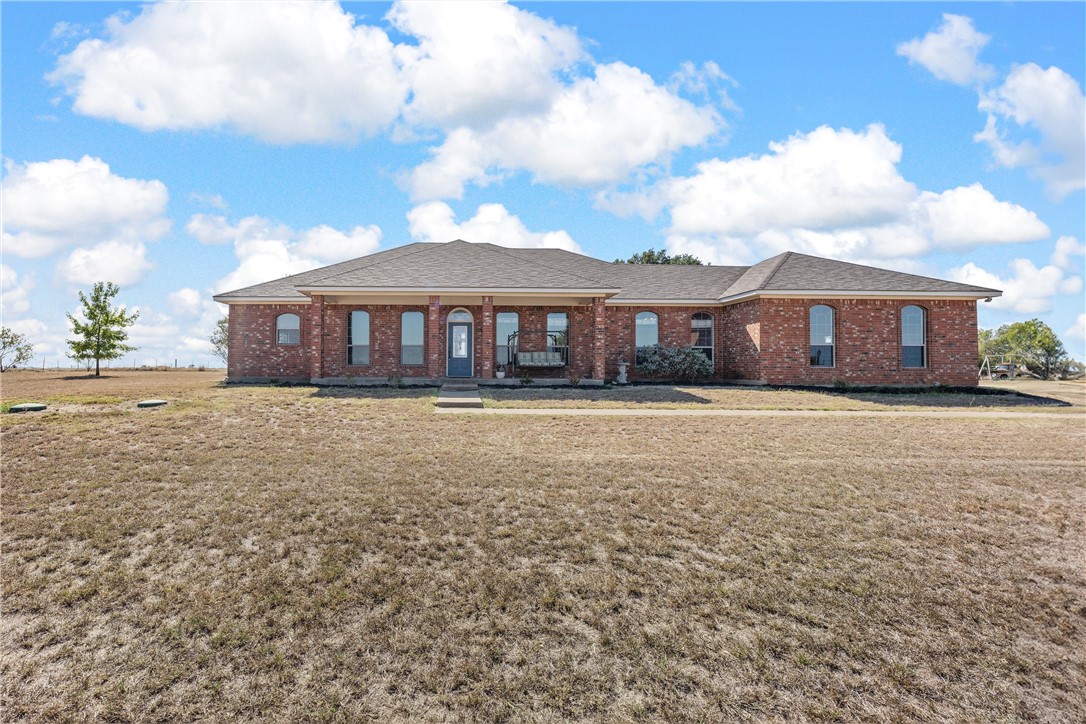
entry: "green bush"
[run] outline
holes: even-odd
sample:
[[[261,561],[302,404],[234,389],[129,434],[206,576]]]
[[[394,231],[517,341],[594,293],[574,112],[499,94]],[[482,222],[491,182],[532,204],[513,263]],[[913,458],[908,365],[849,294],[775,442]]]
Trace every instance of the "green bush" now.
[[[701,351],[690,346],[676,347],[668,347],[659,344],[638,350],[637,365],[639,371],[653,378],[667,378],[687,382],[692,382],[702,378],[710,377],[713,373],[713,365]]]

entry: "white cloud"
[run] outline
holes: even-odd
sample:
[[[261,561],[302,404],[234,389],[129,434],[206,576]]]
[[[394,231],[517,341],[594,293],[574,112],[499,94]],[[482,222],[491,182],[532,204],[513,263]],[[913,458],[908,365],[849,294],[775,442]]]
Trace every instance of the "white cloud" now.
[[[1040,240],[1048,237],[1051,231],[1033,212],[1015,204],[999,201],[978,182],[966,187],[958,187],[938,194],[924,191],[916,202],[917,212],[929,228],[932,241],[936,246],[947,249],[966,248],[982,243],[1008,243]]]
[[[1072,339],[1086,339],[1086,313],[1080,313],[1076,318],[1075,322],[1064,332],[1063,336]]]
[[[357,23],[335,2],[217,3],[164,3],[143,6],[138,15],[118,14],[107,20],[107,38],[83,40],[72,52],[60,57],[48,80],[63,85],[74,100],[74,109],[81,114],[115,120],[145,130],[213,129],[227,127],[267,141],[282,143],[348,141],[382,130],[397,117],[408,89],[395,60],[393,44],[382,29]]]
[[[948,271],[950,278],[959,282],[1003,290],[1003,295],[992,300],[992,307],[998,309],[1006,309],[1025,314],[1041,313],[1051,310],[1053,296],[1079,294],[1083,288],[1081,276],[1066,276],[1063,270],[1053,265],[1048,265],[1038,268],[1031,260],[1018,258],[1010,262],[1010,275],[1005,277],[995,274],[971,262]]]
[[[173,314],[180,317],[192,317],[196,316],[202,311],[204,298],[198,290],[191,288],[183,288],[171,293],[167,296],[167,301]]]
[[[900,176],[895,167],[901,156],[901,146],[888,139],[882,126],[872,125],[860,134],[847,129],[839,131],[823,126],[808,134],[796,134],[783,143],[770,143],[771,154],[727,160],[711,159],[698,164],[695,176],[673,178],[659,183],[647,199],[670,209],[671,231],[682,234],[715,233],[731,236],[749,235],[768,228],[827,229],[842,226],[869,225],[893,218],[916,194],[915,187]]]
[[[824,127],[770,145],[771,154],[727,160],[713,159],[698,164],[695,175],[665,179],[637,192],[600,195],[598,205],[622,215],[637,213],[651,219],[665,209],[670,215],[668,249],[678,253],[691,253],[713,263],[741,264],[789,249],[858,262],[877,260],[881,265],[907,269],[915,258],[936,248],[958,250],[983,244],[1031,241],[1047,237],[1050,229],[1032,212],[1012,203],[999,201],[979,183],[938,193],[919,190],[897,171],[903,149],[877,124],[860,132]]]
[[[577,32],[502,2],[440,3],[397,2],[386,17],[401,32],[419,39],[417,45],[401,45],[396,48],[412,87],[412,98],[404,113],[411,122],[442,127],[485,126],[510,113],[538,112],[546,109],[562,87],[555,73],[569,68],[586,57]]]
[[[1001,85],[982,95],[978,107],[989,115],[984,130],[975,135],[975,140],[988,143],[997,164],[1007,167],[1026,167],[1045,182],[1050,193],[1058,199],[1086,186],[1086,98],[1077,81],[1062,69],[1055,67],[1044,69],[1033,63],[1015,66]],[[1011,140],[1008,125],[1012,123],[1017,126],[1019,136],[1023,132],[1034,132],[1040,140],[1036,144],[1029,139]]]
[[[147,258],[145,245],[140,241],[130,242],[112,240],[101,243],[89,248],[77,248],[57,263],[57,271],[60,277],[67,282],[78,285],[87,285],[102,281],[108,281],[123,287],[140,282],[146,273],[155,267]]]
[[[22,164],[7,162],[3,186],[2,211],[4,222],[4,251],[23,257],[46,256],[66,246],[112,241],[130,244],[161,238],[170,229],[170,220],[164,216],[168,200],[168,191],[161,181],[126,178],[113,174],[108,164],[100,159],[86,156],[77,161],[62,159]]]
[[[445,202],[428,202],[412,209],[407,215],[411,236],[418,241],[445,242],[457,239],[479,243],[490,243],[502,246],[524,248],[557,248],[580,253],[581,249],[566,231],[533,232],[528,229],[518,216],[511,214],[503,205],[494,203],[479,205],[475,216],[460,224],[456,223],[453,209]]]
[[[8,318],[14,315],[20,315],[30,309],[29,294],[34,287],[33,279],[25,278],[20,282],[18,273],[11,267],[0,263],[0,317],[4,318],[6,324]]]
[[[922,65],[937,78],[961,85],[968,85],[990,78],[994,72],[991,67],[978,62],[978,55],[990,40],[989,36],[974,29],[972,18],[944,13],[942,23],[937,30],[931,31],[921,38],[902,43],[897,46],[897,54],[908,58],[910,62]]]
[[[190,192],[189,199],[194,202],[208,206],[223,211],[227,210],[229,206],[225,199],[219,194],[210,194],[198,192]]]
[[[259,216],[245,217],[233,225],[223,216],[195,214],[186,225],[187,232],[203,244],[219,244],[232,243],[239,262],[238,268],[215,284],[214,291],[218,293],[241,288],[337,262],[366,255],[378,249],[382,233],[376,225],[355,227],[346,233],[325,225],[299,231]]]
[[[321,225],[300,233],[296,249],[298,254],[317,258],[329,263],[333,263],[359,257],[375,251],[379,247],[382,233],[377,225],[358,226],[345,233],[326,225]]]
[[[1080,257],[1086,254],[1086,246],[1078,241],[1075,237],[1069,236],[1061,236],[1056,240],[1051,258],[1051,263],[1067,271],[1082,270],[1082,261],[1076,262],[1073,258],[1077,256]]]
[[[656,84],[651,77],[637,69],[619,62],[597,66],[594,78],[581,78],[563,90],[544,113],[506,117],[486,131],[457,128],[434,153],[433,159],[415,168],[408,181],[415,199],[462,198],[465,183],[486,184],[493,180],[491,169],[499,172],[529,171],[537,181],[562,185],[597,186],[621,181],[637,168],[666,161],[670,155],[684,147],[701,144],[722,127],[722,121],[713,107],[696,105]]]
[[[543,183],[596,186],[622,181],[633,171],[664,162],[678,149],[703,143],[725,126],[715,108],[734,108],[724,87],[735,82],[715,64],[684,64],[667,85],[658,85],[648,74],[620,62],[594,64],[576,31],[503,2],[444,3],[396,2],[385,18],[395,29],[418,42],[394,45],[382,28],[360,24],[335,3],[163,3],[143,6],[137,15],[120,14],[108,20],[106,37],[86,40],[60,59],[48,80],[65,85],[77,113],[116,120],[145,130],[226,129],[280,143],[347,141],[389,129],[395,141],[415,141],[436,129],[446,135],[431,151],[433,157],[407,175],[414,199],[461,198],[465,183],[485,185],[505,174],[526,170]],[[699,104],[680,94],[703,97]]]

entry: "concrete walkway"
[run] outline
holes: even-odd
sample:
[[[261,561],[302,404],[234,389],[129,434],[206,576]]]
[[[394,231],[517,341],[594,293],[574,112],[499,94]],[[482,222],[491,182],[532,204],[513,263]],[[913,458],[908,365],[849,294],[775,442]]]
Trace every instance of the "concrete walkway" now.
[[[590,409],[578,408],[483,408],[479,407],[468,408],[447,406],[435,408],[435,413],[464,413],[494,415],[580,416],[683,417],[861,417],[869,416],[890,417],[1011,419],[1024,418],[1068,419],[1081,422],[1086,421],[1086,415],[1072,413],[1020,412],[948,410],[909,411],[887,410],[846,411],[834,410],[789,410],[657,409],[603,408]]]

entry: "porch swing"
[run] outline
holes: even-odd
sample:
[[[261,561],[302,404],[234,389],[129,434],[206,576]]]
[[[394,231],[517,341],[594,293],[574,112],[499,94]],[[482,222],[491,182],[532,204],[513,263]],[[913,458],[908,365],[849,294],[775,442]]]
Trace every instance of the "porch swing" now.
[[[567,332],[545,332],[547,344],[545,351],[519,351],[521,331],[517,330],[508,335],[507,342],[509,360],[508,365],[512,376],[518,367],[526,369],[561,369],[567,367],[569,350]]]

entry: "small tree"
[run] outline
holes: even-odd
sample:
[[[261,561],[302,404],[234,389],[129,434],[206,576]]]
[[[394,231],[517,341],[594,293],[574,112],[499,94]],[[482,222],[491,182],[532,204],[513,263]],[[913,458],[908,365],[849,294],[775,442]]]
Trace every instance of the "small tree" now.
[[[688,265],[705,265],[702,261],[690,254],[685,253],[673,256],[669,255],[665,249],[656,250],[651,248],[648,250],[634,254],[626,260],[616,259],[614,263],[645,264],[665,264]]]
[[[985,356],[1012,357],[1016,364],[1024,363],[1030,371],[1047,379],[1064,372],[1069,359],[1063,344],[1049,326],[1037,319],[1027,321],[1004,325],[995,330],[979,330],[978,335],[979,356],[982,362]]]
[[[26,336],[15,332],[6,327],[0,327],[0,372],[10,369],[28,362],[33,356],[33,349]]]
[[[1063,344],[1048,325],[1037,319],[1001,326],[995,335],[1007,348],[1009,353],[1023,360],[1029,369],[1047,379],[1051,379],[1068,356]]]
[[[213,346],[213,354],[221,359],[223,363],[227,363],[228,357],[228,317],[222,317],[217,321],[216,326],[209,339]]]
[[[89,298],[82,292],[78,292],[86,322],[81,322],[71,314],[67,315],[73,326],[73,330],[80,338],[66,341],[71,350],[69,356],[78,361],[95,360],[95,376],[100,376],[100,361],[116,359],[138,348],[126,344],[128,337],[125,327],[132,325],[139,318],[139,313],[128,314],[123,308],[111,308],[111,301],[119,292],[119,288],[111,282],[96,282]]]

